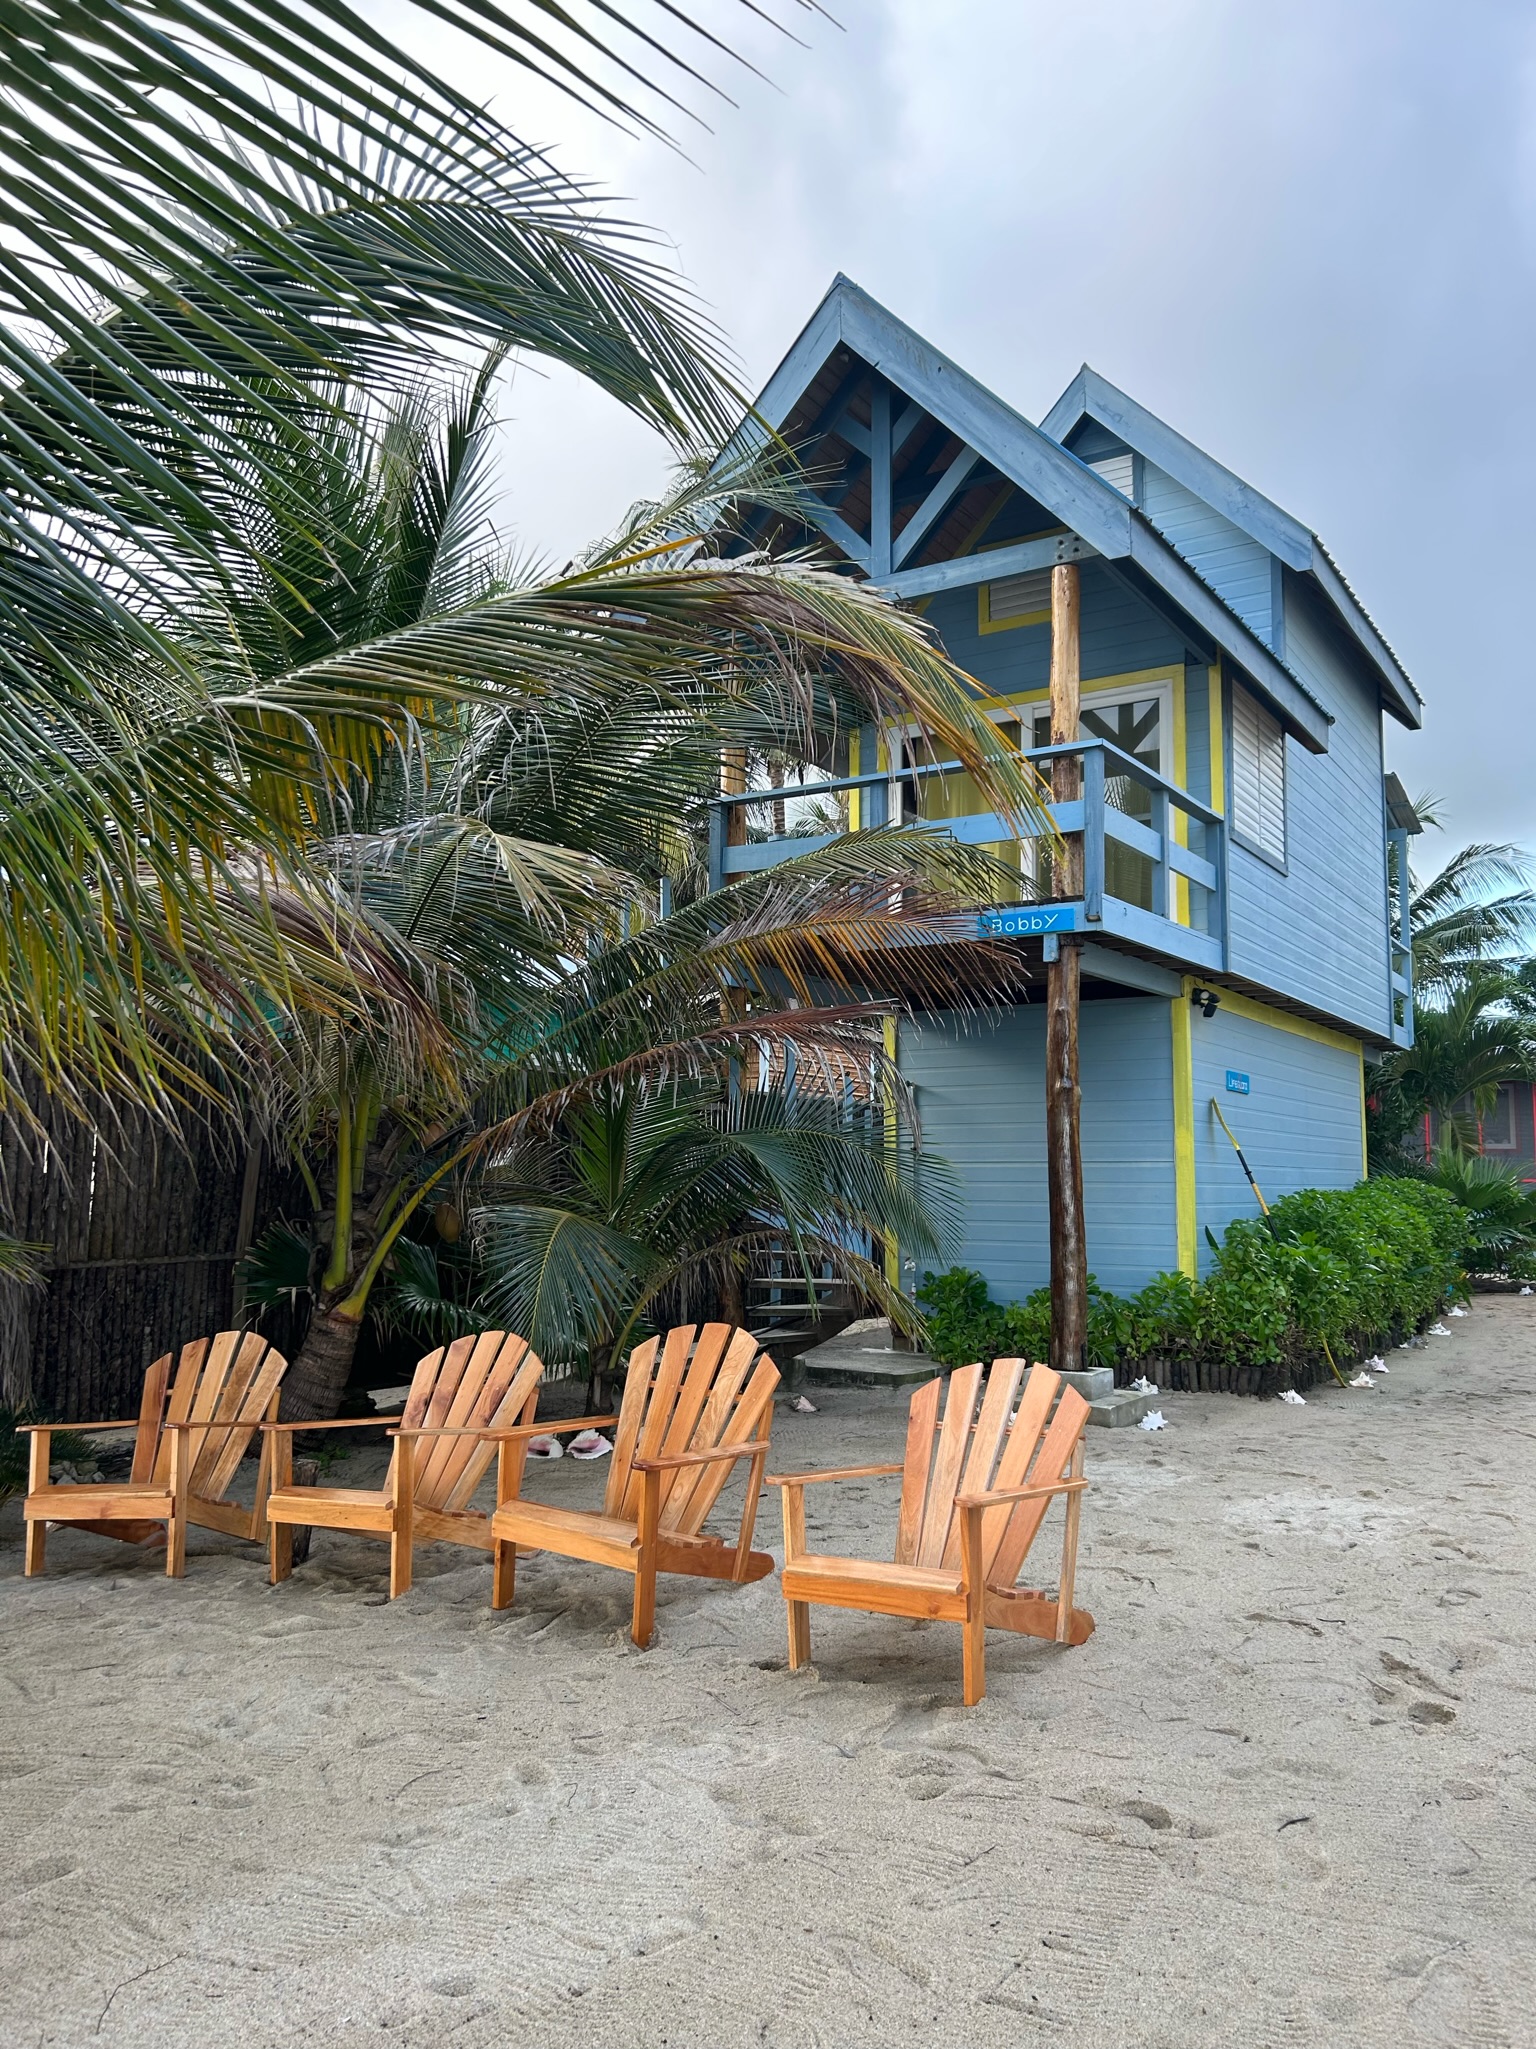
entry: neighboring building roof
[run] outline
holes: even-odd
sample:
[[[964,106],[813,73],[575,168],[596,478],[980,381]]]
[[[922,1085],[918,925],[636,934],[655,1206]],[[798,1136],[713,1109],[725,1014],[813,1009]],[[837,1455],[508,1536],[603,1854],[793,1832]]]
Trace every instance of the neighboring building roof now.
[[[1266,697],[1286,728],[1312,752],[1326,752],[1331,717],[1301,681],[1135,507],[1050,434],[1035,426],[840,273],[758,398],[754,417],[772,429],[780,429],[840,344],[868,363],[1075,533],[1126,578],[1180,610],[1201,636],[1230,656]],[[755,435],[750,419],[732,443],[732,451],[748,447]]]
[[[1424,825],[1402,782],[1395,772],[1388,772],[1384,779],[1384,791],[1389,824],[1393,829],[1415,835],[1423,833]]]
[[[1082,420],[1093,419],[1174,478],[1296,573],[1313,577],[1348,632],[1378,673],[1386,708],[1412,729],[1421,725],[1422,700],[1391,647],[1354,594],[1316,534],[1085,364],[1041,424],[1045,434],[1063,442]]]

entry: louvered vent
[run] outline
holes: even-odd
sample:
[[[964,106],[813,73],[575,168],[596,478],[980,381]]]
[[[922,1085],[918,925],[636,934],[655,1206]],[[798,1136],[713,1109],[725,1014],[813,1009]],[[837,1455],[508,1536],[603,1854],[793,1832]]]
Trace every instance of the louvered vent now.
[[[1051,569],[1043,568],[995,581],[988,586],[988,620],[993,623],[1032,614],[1049,613],[1051,604]]]
[[[1090,461],[1087,466],[1128,499],[1134,497],[1134,455],[1129,451]]]
[[[1278,863],[1284,863],[1286,852],[1285,785],[1285,734],[1277,721],[1246,692],[1234,686],[1232,700],[1232,827],[1249,845]]]

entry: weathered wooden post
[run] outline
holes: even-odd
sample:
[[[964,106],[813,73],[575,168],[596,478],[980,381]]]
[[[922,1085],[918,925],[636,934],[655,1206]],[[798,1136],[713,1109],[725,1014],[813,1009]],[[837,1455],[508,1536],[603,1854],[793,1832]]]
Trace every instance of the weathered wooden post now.
[[[1087,1254],[1083,1212],[1079,1069],[1080,941],[1075,934],[1060,934],[1047,967],[1046,1071],[1046,1132],[1052,1307],[1050,1363],[1058,1372],[1083,1370],[1087,1301]],[[1057,564],[1052,570],[1050,700],[1052,745],[1071,744],[1080,738],[1080,582],[1077,564]],[[1063,851],[1054,863],[1054,896],[1075,901],[1083,890],[1083,834],[1065,834]],[[1082,793],[1081,758],[1059,757],[1052,762],[1052,800],[1057,804],[1079,800]]]
[[[743,748],[727,748],[722,751],[721,792],[723,797],[739,796],[745,793],[747,786],[747,750]],[[736,803],[728,808],[725,823],[725,844],[730,847],[747,844],[747,806]]]

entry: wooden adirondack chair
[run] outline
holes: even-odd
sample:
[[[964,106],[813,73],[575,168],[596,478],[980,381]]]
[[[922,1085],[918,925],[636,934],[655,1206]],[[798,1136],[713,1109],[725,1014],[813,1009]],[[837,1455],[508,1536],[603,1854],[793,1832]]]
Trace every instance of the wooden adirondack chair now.
[[[777,1368],[750,1332],[720,1323],[676,1328],[641,1345],[632,1353],[618,1416],[584,1420],[577,1426],[617,1425],[602,1511],[565,1509],[519,1498],[522,1462],[508,1463],[493,1523],[496,1544],[493,1607],[504,1609],[513,1602],[517,1546],[605,1564],[635,1575],[632,1640],[645,1649],[653,1634],[657,1570],[743,1583],[762,1579],[774,1568],[772,1556],[750,1549],[767,1455]],[[736,1544],[703,1534],[703,1527],[738,1459],[751,1461],[746,1497]]]
[[[292,1528],[296,1525],[361,1531],[389,1539],[391,1599],[412,1586],[414,1541],[446,1541],[490,1552],[492,1543],[490,1515],[467,1506],[496,1454],[496,1440],[482,1437],[484,1431],[515,1422],[531,1427],[544,1365],[522,1337],[495,1330],[459,1339],[420,1360],[395,1431],[392,1460],[382,1489],[292,1485],[292,1445],[295,1432],[378,1426],[379,1418],[342,1419],[331,1423],[274,1423],[266,1426],[275,1448],[273,1487],[268,1503],[271,1584],[287,1579],[292,1571]],[[532,1428],[509,1432],[501,1451],[505,1471],[519,1473]]]
[[[997,1360],[991,1370],[978,1416],[975,1409],[983,1372],[979,1363],[952,1373],[942,1424],[938,1421],[942,1379],[925,1383],[911,1397],[905,1463],[767,1477],[781,1488],[786,1550],[781,1585],[788,1605],[790,1667],[797,1671],[810,1660],[810,1606],[823,1605],[963,1623],[964,1702],[974,1706],[985,1694],[984,1633],[987,1625],[1076,1645],[1093,1632],[1093,1617],[1072,1604],[1082,1489],[1083,1433],[1089,1406],[1074,1388],[1062,1388],[1054,1417],[1046,1424],[1061,1378],[1044,1365],[1034,1365],[1010,1427],[1024,1361]],[[890,1564],[807,1552],[803,1489],[811,1483],[899,1473],[903,1476],[894,1562]],[[1059,1495],[1066,1504],[1061,1564],[1056,1597],[1014,1585],[1051,1501]]]
[[[137,1421],[27,1426],[32,1434],[29,1489],[23,1508],[26,1527],[25,1575],[36,1576],[44,1570],[47,1523],[58,1522],[138,1543],[165,1527],[167,1576],[184,1574],[186,1529],[189,1522],[257,1542],[266,1533],[265,1504],[270,1476],[270,1447],[263,1442],[254,1503],[248,1510],[225,1496],[263,1418],[276,1416],[279,1386],[288,1362],[266,1340],[253,1332],[227,1331],[186,1344],[178,1355],[166,1354],[148,1368]],[[95,1434],[130,1429],[137,1431],[130,1478],[122,1484],[49,1485],[52,1430],[64,1428]]]

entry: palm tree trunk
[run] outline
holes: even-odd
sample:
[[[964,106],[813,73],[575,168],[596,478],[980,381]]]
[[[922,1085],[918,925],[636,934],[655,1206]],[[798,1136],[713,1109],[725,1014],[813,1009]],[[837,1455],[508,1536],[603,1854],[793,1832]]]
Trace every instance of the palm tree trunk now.
[[[317,1309],[303,1342],[284,1379],[280,1412],[284,1421],[327,1421],[336,1415],[353,1364],[362,1323],[361,1317],[346,1312],[340,1303]]]

